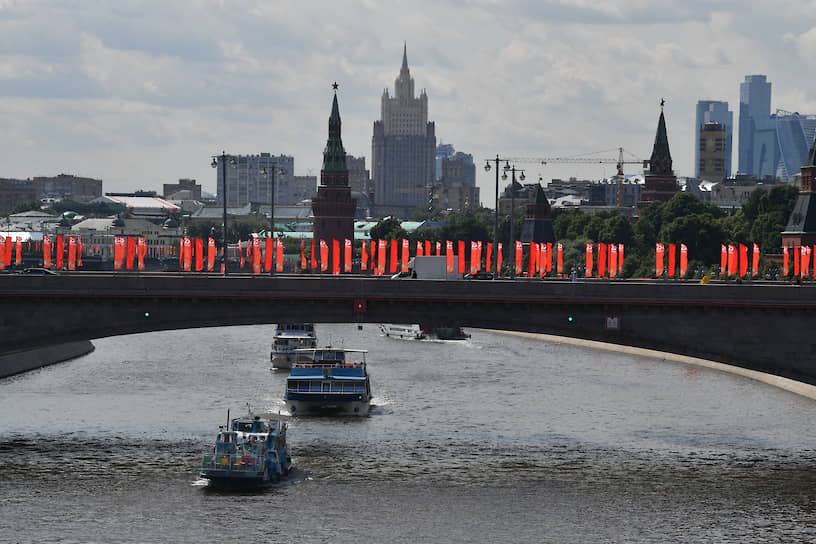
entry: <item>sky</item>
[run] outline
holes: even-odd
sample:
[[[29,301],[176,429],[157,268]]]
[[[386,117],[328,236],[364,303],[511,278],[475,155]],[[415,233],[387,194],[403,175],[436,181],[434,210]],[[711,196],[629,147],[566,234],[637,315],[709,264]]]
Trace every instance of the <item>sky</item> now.
[[[213,155],[270,153],[293,155],[296,175],[319,175],[327,136],[333,82],[337,82],[344,148],[349,155],[364,156],[369,169],[373,123],[380,118],[380,100],[386,87],[392,92],[401,65],[404,43],[416,93],[425,88],[438,142],[474,156],[483,205],[494,206],[495,171],[484,172],[485,160],[498,156],[517,158],[529,181],[573,176],[593,178],[615,175],[614,164],[585,165],[541,164],[536,159],[584,154],[615,159],[620,146],[632,160],[650,156],[663,97],[669,142],[677,176],[693,176],[695,105],[698,100],[726,100],[738,123],[739,85],[747,74],[764,74],[772,84],[771,108],[816,114],[816,0],[693,0],[675,1],[623,0],[306,0],[156,0],[0,0],[0,177],[25,178],[66,173],[103,179],[104,192],[156,190],[181,178],[195,178],[206,192],[216,193],[216,171],[209,166]],[[624,168],[628,175],[642,172],[635,163]]]

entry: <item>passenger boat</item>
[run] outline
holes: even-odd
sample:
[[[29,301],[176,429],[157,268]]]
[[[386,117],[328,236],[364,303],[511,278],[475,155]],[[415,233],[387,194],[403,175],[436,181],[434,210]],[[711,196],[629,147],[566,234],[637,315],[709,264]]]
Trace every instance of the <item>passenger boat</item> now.
[[[273,338],[272,349],[270,356],[273,368],[280,369],[291,369],[295,360],[295,350],[302,348],[317,348],[317,342],[314,323],[279,323],[276,328]]]
[[[380,324],[380,331],[387,337],[391,337],[405,339],[413,339],[420,340],[426,337],[418,324],[405,325],[403,324]]]
[[[202,457],[200,476],[209,480],[210,486],[218,488],[235,488],[260,487],[275,482],[288,473],[291,467],[291,461],[286,440],[287,425],[278,416],[265,418],[250,413],[247,417],[228,419],[227,429],[221,425],[213,449]]]
[[[366,350],[324,348],[318,349],[296,349],[297,360],[287,379],[285,397],[285,403],[291,415],[345,415],[360,416],[367,415],[370,407],[371,396],[370,381],[366,366]]]

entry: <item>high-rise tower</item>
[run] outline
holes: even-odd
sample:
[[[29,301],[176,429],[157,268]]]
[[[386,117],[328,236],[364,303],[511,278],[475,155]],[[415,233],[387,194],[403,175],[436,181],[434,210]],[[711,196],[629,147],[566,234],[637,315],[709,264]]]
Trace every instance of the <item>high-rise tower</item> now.
[[[771,83],[766,81],[766,75],[748,75],[740,86],[739,132],[738,153],[738,168],[740,173],[756,175],[759,179],[765,174],[773,174],[776,166],[775,156],[768,156],[775,152],[774,145],[775,128],[770,117]]]
[[[317,245],[324,239],[331,249],[332,240],[337,240],[342,249],[345,238],[353,241],[353,220],[357,202],[351,198],[351,191],[348,180],[348,171],[346,163],[346,156],[341,137],[341,121],[337,97],[337,83],[333,83],[334,94],[331,114],[328,125],[328,140],[323,154],[324,156],[320,185],[316,194],[312,199],[312,207],[314,219],[313,230],[313,239]],[[332,271],[331,250],[329,256],[328,270]]]
[[[649,163],[649,171],[645,176],[645,186],[638,204],[639,212],[653,201],[669,201],[677,191],[677,180],[672,168],[673,162],[670,154],[663,108],[665,102],[661,99],[661,110],[653,149]]]
[[[733,129],[733,112],[728,109],[728,103],[723,101],[703,100],[697,102],[696,109],[695,142],[695,177],[701,177],[701,167],[700,154],[701,150],[700,139],[701,133],[706,123],[715,122],[720,124],[725,132],[725,148],[724,152],[725,162],[724,167],[725,173],[724,177],[730,177],[732,173],[732,151]]]
[[[395,82],[393,98],[385,88],[381,101],[381,119],[375,122],[373,127],[371,177],[374,190],[375,214],[379,216],[394,215],[409,218],[418,207],[425,206],[435,178],[435,161],[436,143],[434,122],[428,122],[428,97],[423,89],[418,97],[414,97],[414,81],[410,74],[407,61],[407,45],[405,45],[400,73]]]

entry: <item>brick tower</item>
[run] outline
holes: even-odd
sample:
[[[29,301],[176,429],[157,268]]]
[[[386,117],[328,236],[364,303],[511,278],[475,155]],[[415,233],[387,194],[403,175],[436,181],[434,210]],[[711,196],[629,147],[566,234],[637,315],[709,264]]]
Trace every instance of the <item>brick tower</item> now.
[[[783,246],[811,246],[816,244],[816,138],[810,150],[805,164],[801,168],[801,183],[798,198],[785,229],[781,234]]]
[[[313,228],[313,236],[315,244],[315,254],[320,255],[318,251],[320,240],[325,240],[329,247],[329,259],[327,271],[330,273],[332,269],[332,240],[338,240],[342,262],[344,238],[353,240],[353,221],[356,208],[356,200],[352,199],[345,153],[341,137],[341,122],[337,97],[337,83],[333,83],[334,93],[332,109],[328,125],[328,140],[323,153],[324,157],[320,185],[317,192],[312,199],[312,207],[314,219]]]
[[[663,108],[666,101],[661,100],[661,110],[653,149],[649,163],[649,171],[645,176],[645,186],[638,204],[639,212],[653,201],[669,201],[677,191],[677,180],[672,168],[672,159],[670,154]]]

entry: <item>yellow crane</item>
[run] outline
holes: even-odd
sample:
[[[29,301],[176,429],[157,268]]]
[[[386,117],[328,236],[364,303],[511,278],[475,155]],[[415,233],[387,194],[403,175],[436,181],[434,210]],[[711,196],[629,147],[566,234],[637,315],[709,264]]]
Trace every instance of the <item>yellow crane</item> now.
[[[618,158],[602,157],[596,157],[588,156],[597,153],[608,153],[609,151],[596,152],[564,157],[545,157],[541,158],[533,157],[518,157],[504,159],[509,162],[514,163],[533,163],[544,165],[551,163],[584,164],[615,164],[617,169],[616,179],[617,183],[617,190],[616,194],[618,207],[623,207],[623,181],[624,177],[623,168],[623,164],[642,164],[643,168],[648,168],[649,160],[638,159],[632,154],[621,147],[617,148],[618,154]],[[631,159],[625,159],[624,153],[631,155]]]

